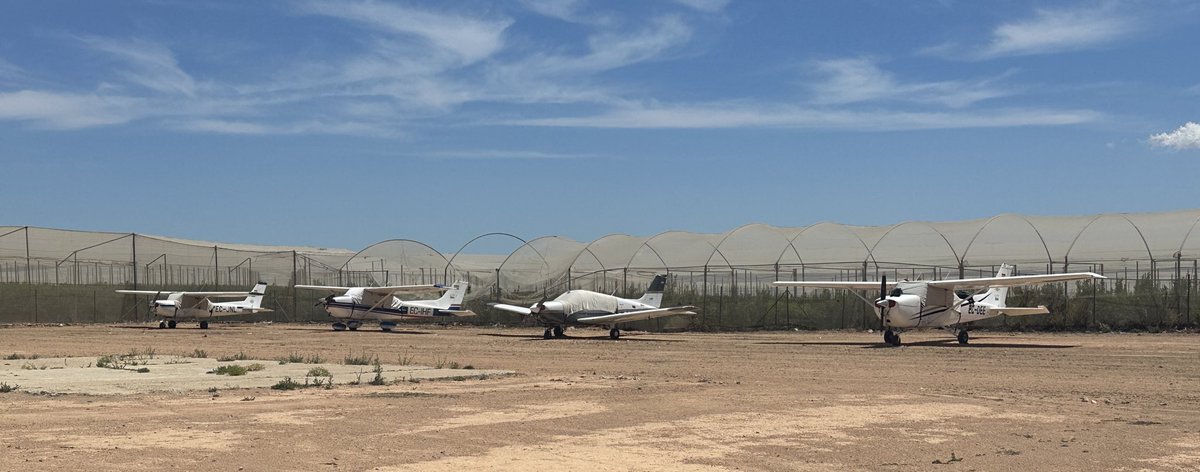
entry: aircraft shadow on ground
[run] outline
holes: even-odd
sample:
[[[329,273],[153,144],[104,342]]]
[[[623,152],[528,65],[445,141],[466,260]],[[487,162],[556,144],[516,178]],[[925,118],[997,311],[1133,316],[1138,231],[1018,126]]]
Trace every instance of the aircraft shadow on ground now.
[[[964,345],[958,343],[956,339],[948,339],[930,340],[902,343],[907,347],[950,347],[963,349],[978,348],[1008,348],[1021,349],[1025,348],[1038,349],[1065,349],[1078,347],[1078,345],[1047,344],[1014,343],[992,342],[979,342],[974,339],[968,344]],[[866,349],[894,348],[894,346],[878,341],[861,342],[855,341],[773,341],[756,343],[761,344],[832,346],[856,346]]]
[[[327,326],[321,327],[314,326],[310,327],[288,327],[283,329],[289,330],[308,331],[325,331],[337,333],[367,333],[391,335],[429,335],[433,333],[427,331],[409,330],[394,329],[390,331],[384,331],[377,328],[371,329],[366,329],[337,331]]]
[[[558,338],[544,339],[542,334],[518,334],[496,333],[479,333],[478,336],[483,336],[513,338],[522,338],[528,341],[560,341],[583,340],[594,340],[611,341],[608,335],[586,336],[566,336]],[[646,342],[668,342],[673,343],[686,342],[685,340],[671,339],[630,337],[624,335],[617,341]]]

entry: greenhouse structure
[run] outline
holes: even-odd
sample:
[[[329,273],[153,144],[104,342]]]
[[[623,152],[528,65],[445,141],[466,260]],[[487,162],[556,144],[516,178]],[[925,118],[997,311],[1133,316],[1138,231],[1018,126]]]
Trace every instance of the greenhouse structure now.
[[[771,286],[773,280],[817,280],[941,279],[990,276],[1002,263],[1015,264],[1019,274],[1093,271],[1108,277],[1102,281],[1047,285],[1014,291],[1009,304],[1046,304],[1054,314],[996,321],[1012,328],[1126,328],[1166,329],[1195,323],[1191,299],[1200,258],[1200,209],[1168,212],[1057,217],[1004,214],[984,219],[948,222],[903,222],[888,226],[856,226],[825,222],[799,228],[751,224],[718,234],[671,231],[649,236],[612,234],[585,243],[551,235],[529,239],[505,233],[491,233],[471,238],[453,253],[443,253],[419,241],[391,238],[358,251],[322,248],[259,246],[205,242],[129,233],[90,232],[22,226],[0,227],[0,323],[148,322],[147,297],[119,296],[114,289],[169,290],[241,290],[260,280],[270,283],[266,303],[273,313],[247,320],[296,321],[325,320],[325,315],[312,302],[322,295],[298,289],[294,285],[371,286],[471,282],[468,304],[480,315],[465,322],[519,324],[522,320],[487,309],[486,302],[533,303],[576,288],[637,297],[656,273],[669,274],[666,303],[697,305],[699,315],[639,322],[634,328],[662,330],[703,329],[868,328],[878,325],[869,308],[854,296],[827,290],[783,290]],[[474,254],[471,247],[491,237],[517,248],[508,254]]]

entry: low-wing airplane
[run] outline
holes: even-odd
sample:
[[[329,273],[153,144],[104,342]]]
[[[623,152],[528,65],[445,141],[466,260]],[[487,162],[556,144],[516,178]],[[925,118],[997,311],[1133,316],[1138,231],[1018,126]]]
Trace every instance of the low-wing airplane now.
[[[463,309],[462,302],[467,292],[468,282],[459,280],[449,287],[438,285],[414,285],[379,287],[353,287],[297,285],[297,288],[343,292],[340,296],[331,295],[318,301],[318,305],[324,305],[326,312],[338,321],[332,324],[334,330],[358,330],[364,320],[379,320],[382,331],[390,331],[397,326],[396,320],[416,318],[434,318],[475,316],[473,311]],[[439,291],[446,292],[437,300],[402,300],[397,295],[409,293],[421,293]]]
[[[563,331],[565,325],[596,325],[610,327],[609,336],[613,339],[619,339],[620,333],[617,324],[622,323],[678,315],[695,315],[694,306],[683,306],[660,308],[667,277],[663,275],[657,275],[643,296],[635,300],[584,290],[569,290],[551,301],[542,301],[527,308],[519,306],[495,303],[488,304],[494,308],[519,314],[537,316],[541,323],[547,327],[543,335],[545,339],[564,336]]]
[[[208,319],[225,316],[246,315],[273,311],[261,307],[267,283],[259,281],[250,292],[177,292],[142,290],[116,290],[117,293],[127,294],[150,295],[155,296],[150,305],[154,315],[161,318],[159,328],[175,328],[179,319],[197,319],[201,329],[207,329],[209,325]],[[212,298],[233,298],[245,297],[244,301],[212,302]],[[168,294],[166,299],[158,299],[162,294]]]
[[[1102,279],[1106,277],[1091,272],[1017,276],[1012,276],[1013,265],[1003,264],[995,277],[933,281],[917,281],[887,282],[885,275],[877,286],[874,282],[828,281],[775,281],[773,285],[783,287],[830,288],[853,290],[867,290],[879,287],[880,297],[872,301],[855,294],[871,305],[884,326],[884,342],[896,346],[901,344],[899,329],[910,328],[939,327],[958,330],[957,339],[960,344],[967,344],[969,339],[966,323],[1001,316],[1024,316],[1050,313],[1046,306],[1030,307],[1007,307],[1005,301],[1009,287],[1087,279]]]

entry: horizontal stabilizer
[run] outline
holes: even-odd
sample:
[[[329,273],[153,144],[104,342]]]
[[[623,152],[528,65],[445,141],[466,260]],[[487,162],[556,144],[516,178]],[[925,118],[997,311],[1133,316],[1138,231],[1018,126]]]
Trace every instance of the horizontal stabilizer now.
[[[1039,306],[1037,307],[1016,307],[994,308],[988,308],[987,312],[989,316],[1005,315],[1006,316],[1025,316],[1051,313],[1045,306]]]
[[[532,313],[531,308],[511,305],[496,303],[489,303],[490,307],[501,310],[524,315],[531,315]]]
[[[696,315],[694,306],[681,306],[675,307],[640,310],[620,313],[579,318],[577,321],[581,323],[604,325],[645,320],[667,316],[688,315]]]

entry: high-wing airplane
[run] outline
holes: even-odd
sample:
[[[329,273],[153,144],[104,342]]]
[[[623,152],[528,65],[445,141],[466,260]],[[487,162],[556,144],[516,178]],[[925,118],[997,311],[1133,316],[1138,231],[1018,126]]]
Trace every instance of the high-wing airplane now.
[[[667,279],[665,275],[657,275],[644,295],[636,300],[619,298],[614,296],[585,290],[569,290],[551,301],[542,301],[527,308],[519,306],[495,303],[488,305],[494,308],[524,315],[534,315],[547,327],[543,335],[545,339],[564,336],[563,331],[565,325],[596,325],[610,327],[609,336],[613,339],[619,339],[620,333],[617,324],[622,323],[678,315],[695,315],[694,306],[683,306],[659,308]]]
[[[155,316],[160,317],[159,328],[175,328],[179,319],[198,319],[201,329],[207,329],[209,325],[208,319],[224,316],[246,315],[273,311],[260,306],[268,283],[259,281],[250,292],[175,292],[144,290],[116,290],[117,293],[128,294],[151,295],[155,298],[150,305]],[[212,298],[234,298],[245,297],[242,301],[212,302]],[[168,294],[166,299],[158,299],[162,294]]]
[[[1012,276],[1013,265],[1002,265],[995,277],[933,281],[917,281],[887,282],[885,275],[877,286],[874,282],[821,281],[775,281],[773,285],[783,287],[830,288],[853,290],[868,290],[879,287],[880,297],[872,301],[855,294],[872,305],[877,316],[884,322],[884,342],[896,346],[902,344],[898,330],[906,328],[940,327],[958,330],[957,339],[960,344],[967,344],[969,339],[966,323],[1003,315],[1012,316],[1024,316],[1050,313],[1046,306],[1030,307],[1007,307],[1005,301],[1009,287],[1087,279],[1102,279],[1106,277],[1090,272],[1019,276]]]
[[[340,296],[331,295],[320,300],[317,304],[324,305],[327,314],[338,320],[332,325],[334,330],[358,330],[364,320],[379,320],[382,331],[390,331],[397,326],[396,320],[416,318],[436,318],[474,316],[474,312],[463,309],[462,302],[468,289],[468,281],[459,281],[448,287],[437,285],[414,285],[379,287],[352,287],[297,285],[296,288],[342,292]],[[437,300],[402,300],[397,295],[409,293],[424,293],[439,291],[446,292]]]

